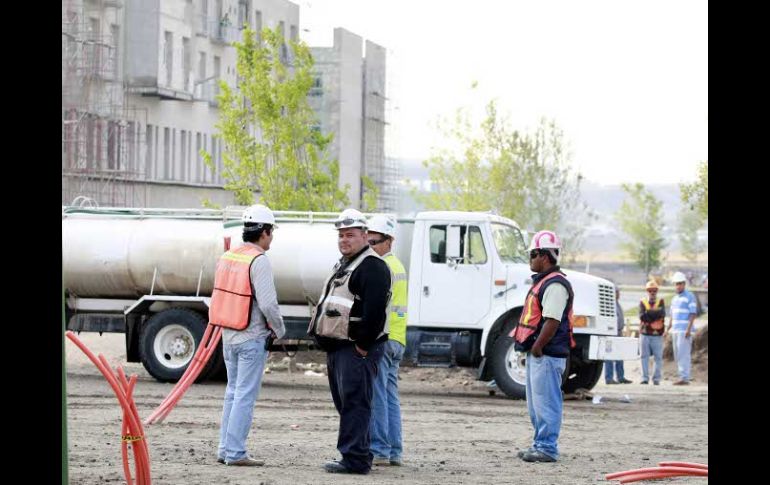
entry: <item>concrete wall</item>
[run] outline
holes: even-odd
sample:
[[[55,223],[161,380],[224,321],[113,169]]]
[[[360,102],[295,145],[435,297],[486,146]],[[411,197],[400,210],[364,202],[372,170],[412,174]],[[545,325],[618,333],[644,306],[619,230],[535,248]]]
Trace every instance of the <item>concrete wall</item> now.
[[[241,32],[238,28],[239,0],[221,0],[221,10],[216,0],[208,0],[205,10],[202,1],[166,0],[159,6],[157,0],[129,1],[130,37],[141,39],[142,43],[134,42],[135,49],[128,49],[126,63],[132,67],[128,79],[132,93],[127,96],[128,104],[142,115],[145,145],[138,168],[142,180],[193,184],[222,184],[221,142],[215,139],[219,112],[215,98],[218,91],[218,79],[235,86],[237,51],[221,39],[240,40]],[[299,27],[299,6],[285,0],[253,0],[248,2],[246,19],[252,28],[257,28],[258,12],[262,28],[274,28],[283,20],[287,37]],[[204,163],[199,153],[201,149],[211,153],[218,170],[214,173]],[[179,190],[170,190],[168,195],[151,196],[150,201],[166,200],[174,194],[186,194]],[[172,46],[170,60],[165,49],[166,31],[171,34]],[[185,38],[189,47],[189,72],[185,72],[184,51]],[[211,78],[216,74],[215,58],[219,58],[219,79]],[[221,25],[225,14],[229,20],[229,28]],[[150,187],[148,194],[164,193]],[[192,188],[193,193],[208,190],[204,188]],[[171,80],[166,79],[169,66],[171,70]],[[185,195],[180,195],[185,202],[191,199]]]
[[[233,194],[220,188],[211,187],[153,183],[148,183],[145,188],[146,194],[146,207],[191,208],[203,207],[203,199],[208,199],[209,201],[222,207],[236,204]]]
[[[319,123],[321,132],[325,135],[334,134],[331,142],[327,148],[327,155],[330,159],[339,160],[340,148],[340,116],[339,105],[340,101],[339,74],[337,56],[333,48],[321,48],[315,47],[310,49],[314,60],[315,75],[320,81],[320,88],[312,88],[308,99],[310,105],[315,112]]]
[[[357,207],[361,195],[362,151],[362,134],[363,130],[362,117],[362,91],[363,87],[362,74],[363,61],[362,56],[362,37],[341,28],[335,28],[334,35],[334,48],[339,60],[339,161],[340,170],[339,187],[350,184],[349,195],[352,203]]]
[[[285,23],[285,34],[287,39],[289,38],[292,25],[299,29],[299,5],[293,3],[285,0],[253,0],[253,10],[261,10],[263,19],[263,27],[275,28],[282,19]],[[254,17],[251,18],[253,23]]]
[[[130,84],[140,86],[156,86],[159,67],[157,54],[160,43],[159,37],[160,33],[159,0],[133,0],[126,5],[126,20],[125,31],[126,47],[124,51],[125,58],[124,62],[126,79]]]
[[[194,101],[163,100],[153,97],[145,97],[137,94],[133,94],[128,97],[130,104],[146,115],[145,136],[145,149],[139,169],[145,180],[173,180],[179,182],[202,183],[222,183],[221,173],[214,174],[204,163],[198,151],[202,148],[213,154],[217,166],[221,167],[221,161],[214,137],[216,133],[215,125],[218,119],[218,110],[205,101]],[[148,136],[148,130],[153,132]],[[169,136],[168,142],[165,135]]]

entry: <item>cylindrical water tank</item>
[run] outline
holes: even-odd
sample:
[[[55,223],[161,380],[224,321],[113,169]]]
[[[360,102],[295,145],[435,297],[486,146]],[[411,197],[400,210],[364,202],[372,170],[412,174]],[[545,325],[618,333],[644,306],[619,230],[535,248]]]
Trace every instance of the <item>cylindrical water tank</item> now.
[[[217,260],[224,251],[224,238],[230,236],[232,248],[241,244],[241,225],[225,229],[221,220],[173,218],[131,217],[94,213],[63,214],[62,235],[64,286],[72,294],[80,297],[135,298],[150,293],[155,273],[154,294],[195,296],[200,281],[200,294],[206,296],[211,294]],[[333,225],[327,222],[299,222],[279,222],[268,254],[274,273],[279,300],[281,304],[306,303],[308,297],[315,301],[320,294],[322,285],[340,255],[337,246],[337,235]]]

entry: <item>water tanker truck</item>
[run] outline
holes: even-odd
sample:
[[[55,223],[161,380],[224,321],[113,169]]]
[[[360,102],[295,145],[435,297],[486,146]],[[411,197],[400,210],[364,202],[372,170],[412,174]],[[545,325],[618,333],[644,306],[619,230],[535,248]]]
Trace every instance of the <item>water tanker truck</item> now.
[[[63,269],[67,328],[75,331],[124,332],[128,362],[140,362],[158,381],[177,381],[190,362],[205,329],[217,258],[228,248],[242,244],[240,217],[244,207],[217,209],[150,209],[62,207]],[[525,356],[515,351],[510,333],[518,321],[531,280],[523,233],[515,221],[489,213],[452,211],[430,211],[399,219],[394,250],[408,272],[407,360],[419,366],[463,366],[477,369],[479,379],[492,380],[508,397],[525,397]],[[272,264],[280,306],[288,334],[272,344],[274,350],[302,350],[314,347],[306,333],[311,311],[321,292],[321,287],[340,255],[333,223],[336,213],[275,211],[278,228],[268,256]],[[574,289],[575,340],[563,386],[566,393],[579,388],[591,389],[601,376],[603,360],[632,360],[639,355],[637,338],[616,337],[615,286],[605,279],[571,270],[564,270]],[[214,355],[199,379],[225,374],[220,348]]]

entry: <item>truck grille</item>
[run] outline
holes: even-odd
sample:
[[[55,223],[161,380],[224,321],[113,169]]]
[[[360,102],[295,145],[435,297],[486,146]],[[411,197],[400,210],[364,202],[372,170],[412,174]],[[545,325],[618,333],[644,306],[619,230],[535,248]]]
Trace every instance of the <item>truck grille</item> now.
[[[599,316],[608,317],[616,317],[616,307],[615,302],[616,302],[614,286],[611,285],[599,284]]]

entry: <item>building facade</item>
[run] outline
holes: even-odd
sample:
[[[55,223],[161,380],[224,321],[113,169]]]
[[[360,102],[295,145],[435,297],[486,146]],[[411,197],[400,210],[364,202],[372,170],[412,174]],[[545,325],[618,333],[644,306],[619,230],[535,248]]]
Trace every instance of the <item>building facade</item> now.
[[[223,80],[233,87],[236,83],[236,50],[230,43],[239,39],[246,24],[259,33],[264,28],[278,28],[288,40],[299,38],[299,5],[284,0],[62,0],[62,204],[69,204],[79,196],[90,197],[103,206],[167,207],[198,207],[206,200],[223,206],[235,203],[233,195],[222,188],[222,143],[216,135],[218,81]],[[379,113],[384,110],[384,48],[371,44],[372,60],[361,58],[361,37],[342,31],[345,56],[329,56],[319,50],[319,73],[325,69],[324,59],[331,57],[344,77],[336,81],[345,87],[344,98],[309,93],[323,127],[335,133],[331,156],[340,158],[340,186],[351,185],[349,196],[356,206],[361,196],[361,175],[377,174],[377,161],[384,159],[383,132],[375,121],[366,122],[368,112]],[[210,153],[218,170],[213,171],[202,161],[201,150]],[[377,94],[367,95],[367,76],[376,87]]]

